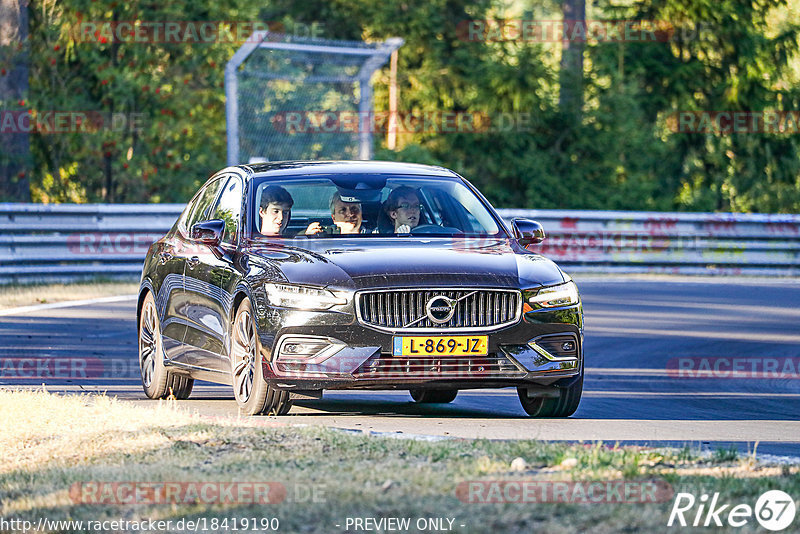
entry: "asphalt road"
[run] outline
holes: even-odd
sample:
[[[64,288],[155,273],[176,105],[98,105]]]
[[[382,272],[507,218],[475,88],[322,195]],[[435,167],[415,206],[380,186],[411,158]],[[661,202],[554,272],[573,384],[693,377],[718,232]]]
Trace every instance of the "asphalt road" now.
[[[695,445],[717,449],[732,444],[747,452],[759,441],[758,453],[800,456],[800,301],[800,280],[671,278],[622,278],[577,276],[585,308],[586,379],[584,396],[577,414],[566,420],[539,420],[526,417],[513,389],[463,391],[451,405],[418,406],[403,392],[326,392],[322,400],[298,400],[289,415],[275,419],[291,423],[314,424],[382,433],[505,439],[527,438]],[[21,387],[45,386],[50,392],[105,391],[130,401],[145,403],[138,377],[134,299],[38,310],[0,316],[0,384]],[[237,408],[229,388],[198,382],[191,399],[179,405],[206,415],[237,415]]]

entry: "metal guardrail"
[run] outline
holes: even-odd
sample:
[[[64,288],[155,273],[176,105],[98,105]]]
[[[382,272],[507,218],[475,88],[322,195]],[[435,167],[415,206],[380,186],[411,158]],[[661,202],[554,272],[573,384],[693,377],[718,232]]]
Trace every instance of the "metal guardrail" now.
[[[100,277],[133,279],[140,276],[144,257],[151,243],[166,233],[183,210],[183,204],[110,205],[94,204],[77,205],[71,204],[42,205],[34,204],[0,203],[0,284],[20,282],[48,282]]]
[[[549,257],[570,272],[608,272],[800,276],[800,215],[784,214],[678,213],[571,210],[506,210],[498,210],[507,221],[516,216],[538,220],[545,228],[547,239],[539,246],[530,248]]]
[[[529,248],[553,259],[569,272],[634,272],[737,275],[742,274],[800,276],[800,215],[780,215],[542,210],[498,210],[504,218],[523,217],[538,220],[544,227],[548,237],[543,244]],[[0,203],[0,284],[39,281],[59,281],[89,277],[136,278],[140,274],[143,258],[150,244],[169,229],[183,209],[181,204],[114,205],[51,205]]]

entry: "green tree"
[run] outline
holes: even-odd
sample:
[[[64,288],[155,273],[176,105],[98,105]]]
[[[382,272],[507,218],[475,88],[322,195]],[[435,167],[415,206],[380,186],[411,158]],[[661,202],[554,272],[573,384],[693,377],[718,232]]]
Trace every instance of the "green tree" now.
[[[167,42],[163,39],[115,39],[107,33],[107,24],[132,21],[255,21],[258,9],[243,0],[207,5],[183,1],[160,4],[137,2],[107,4],[85,0],[38,0],[32,7],[32,58],[30,108],[41,114],[49,110],[90,111],[101,113],[106,125],[95,133],[78,132],[62,135],[32,134],[32,149],[38,164],[32,178],[34,197],[42,201],[105,201],[109,202],[184,201],[209,174],[225,164],[224,63],[242,43],[221,39],[208,42]],[[119,118],[115,126],[108,123],[112,116]]]
[[[31,164],[28,133],[24,131],[18,131],[19,124],[15,114],[20,111],[28,97],[28,78],[30,57],[28,47],[28,12],[26,3],[19,0],[0,0],[0,109],[4,114],[0,132],[0,200],[30,201],[29,174]]]
[[[590,54],[598,79],[613,79],[609,90],[597,90],[598,100],[610,98],[615,91],[622,93],[635,91],[634,98],[650,131],[661,120],[659,144],[668,149],[667,159],[653,158],[653,169],[661,168],[663,191],[673,196],[670,208],[711,211],[800,211],[800,146],[795,135],[759,133],[733,133],[729,134],[666,132],[663,124],[666,116],[679,111],[796,111],[799,91],[785,83],[797,58],[798,27],[788,22],[781,27],[774,27],[776,9],[787,4],[784,0],[765,2],[749,0],[647,0],[626,8],[615,8],[605,2],[599,4],[605,12],[619,18],[668,21],[674,25],[674,33],[668,43],[638,43],[626,45],[620,62],[620,45],[611,43],[599,44],[591,49]]]
[[[36,132],[30,136],[34,162],[30,176],[33,198],[42,201],[184,201],[209,174],[226,163],[223,66],[241,43],[221,42],[206,43],[122,42],[80,32],[82,22],[145,21],[266,21],[322,25],[327,39],[380,40],[399,35],[406,41],[399,54],[400,110],[411,113],[452,111],[516,117],[514,128],[493,127],[477,133],[421,132],[400,134],[400,150],[387,150],[376,135],[377,157],[443,164],[455,169],[479,186],[496,205],[507,207],[800,212],[800,152],[796,135],[687,133],[673,131],[670,116],[679,111],[796,111],[800,103],[797,26],[780,21],[776,11],[789,5],[786,0],[636,0],[621,7],[607,0],[591,6],[593,19],[668,21],[675,29],[656,42],[588,42],[579,58],[585,58],[582,113],[578,120],[563,101],[563,72],[555,44],[518,40],[466,39],[462,27],[469,20],[491,21],[506,16],[500,0],[410,0],[380,4],[366,0],[271,0],[260,7],[240,0],[205,7],[182,0],[166,5],[137,2],[109,5],[89,0],[35,0],[30,7],[30,93],[24,105],[40,114],[50,110],[98,111],[139,117],[141,127],[55,135]],[[537,19],[553,19],[563,4],[520,2],[521,9],[539,9]],[[385,72],[376,79],[375,106],[380,112],[389,110]]]

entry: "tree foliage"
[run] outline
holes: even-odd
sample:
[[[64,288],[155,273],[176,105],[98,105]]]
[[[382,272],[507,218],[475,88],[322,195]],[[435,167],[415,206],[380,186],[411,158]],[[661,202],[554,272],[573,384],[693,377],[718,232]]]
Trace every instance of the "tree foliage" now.
[[[386,150],[381,136],[376,136],[376,157],[442,164],[457,170],[483,190],[497,206],[553,208],[800,212],[800,157],[797,133],[687,133],[673,130],[669,117],[681,111],[797,111],[800,98],[797,86],[798,26],[778,13],[793,13],[794,4],[783,0],[635,0],[624,5],[604,0],[593,5],[591,19],[667,21],[673,29],[666,40],[640,42],[588,41],[585,46],[583,111],[576,123],[574,111],[559,106],[559,44],[526,40],[465,40],[462,26],[469,20],[491,21],[508,15],[498,0],[410,0],[382,3],[365,0],[271,0],[259,6],[242,0],[207,5],[179,0],[169,3],[134,2],[109,4],[90,0],[34,0],[30,5],[31,79],[26,107],[35,110],[91,110],[140,117],[141,128],[61,135],[31,134],[34,168],[30,176],[33,198],[43,201],[185,201],[198,184],[225,162],[223,66],[241,43],[104,42],[75,34],[82,21],[253,21],[319,23],[328,39],[382,39],[400,35],[406,42],[399,54],[400,110],[411,114],[438,111],[471,112],[527,118],[524,125],[477,132],[401,133],[399,150]],[[376,110],[389,110],[386,68],[374,85]],[[559,5],[529,2],[524,6],[544,19],[559,14]]]
[[[102,23],[141,20],[150,21],[255,20],[258,12],[243,1],[207,4],[195,2],[154,3],[146,2],[95,2],[91,0],[40,0],[31,4],[31,36],[34,61],[31,76],[31,93],[26,106],[40,115],[52,110],[98,112],[103,119],[102,127],[66,134],[32,133],[32,145],[35,161],[33,193],[41,201],[59,202],[70,201],[183,201],[215,169],[224,164],[225,142],[223,65],[241,43],[177,43],[154,39],[122,40],[109,39],[103,31],[85,32],[93,24],[102,29]]]

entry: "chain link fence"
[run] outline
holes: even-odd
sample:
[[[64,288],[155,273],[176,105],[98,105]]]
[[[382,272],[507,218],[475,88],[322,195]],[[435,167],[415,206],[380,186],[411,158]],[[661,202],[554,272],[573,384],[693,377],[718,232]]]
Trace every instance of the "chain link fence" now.
[[[227,64],[225,73],[228,150],[228,164],[266,161],[334,159],[370,159],[372,155],[372,128],[328,128],[327,117],[334,116],[337,126],[342,115],[366,118],[372,113],[372,92],[370,78],[403,43],[402,39],[394,38],[375,43],[324,40],[316,38],[287,36],[261,31],[253,34]]]

